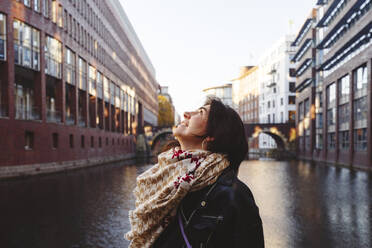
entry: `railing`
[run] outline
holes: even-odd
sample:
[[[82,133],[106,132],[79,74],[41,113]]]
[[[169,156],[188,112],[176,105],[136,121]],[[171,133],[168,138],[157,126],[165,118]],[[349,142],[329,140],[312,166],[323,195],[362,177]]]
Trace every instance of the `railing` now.
[[[60,111],[53,110],[47,109],[46,116],[47,123],[48,122],[61,123],[61,115]]]
[[[78,126],[83,127],[87,126],[86,125],[86,122],[82,115],[80,114],[79,113],[78,120]]]
[[[41,120],[40,110],[39,108],[34,106],[32,108],[31,106],[18,104],[19,105],[15,105],[16,109],[15,113],[15,117],[16,119],[31,120]]]
[[[75,124],[75,120],[74,116],[70,115],[68,116],[66,116],[65,121],[67,125],[74,125]]]
[[[9,113],[8,112],[8,105],[4,104],[1,104],[0,102],[0,117],[8,117]]]

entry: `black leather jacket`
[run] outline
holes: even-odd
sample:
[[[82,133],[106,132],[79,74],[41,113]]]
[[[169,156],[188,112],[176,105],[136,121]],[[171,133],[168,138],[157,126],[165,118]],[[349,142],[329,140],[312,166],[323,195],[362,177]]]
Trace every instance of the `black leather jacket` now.
[[[250,247],[259,248],[264,247],[264,241],[262,223],[259,212],[250,189],[238,179],[234,170],[227,168],[218,179],[216,183],[201,190],[190,193],[186,196],[180,205],[177,213],[181,214],[185,232],[188,239],[193,248],[208,247],[226,247],[230,248],[241,247]],[[168,226],[152,246],[154,248],[181,248],[186,247],[184,239],[181,233],[178,218],[175,218]]]

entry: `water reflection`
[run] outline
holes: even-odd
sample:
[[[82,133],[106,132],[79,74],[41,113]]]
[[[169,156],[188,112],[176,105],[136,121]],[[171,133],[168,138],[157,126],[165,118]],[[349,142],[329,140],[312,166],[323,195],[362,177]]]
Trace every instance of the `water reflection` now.
[[[102,247],[106,248],[113,247],[127,247],[128,243],[122,236],[129,229],[128,210],[134,206],[134,200],[132,194],[136,176],[150,166],[119,165],[119,164],[66,173],[21,180],[5,182],[0,182],[0,208],[1,218],[0,233],[1,247],[93,247]]]
[[[133,191],[136,176],[150,166],[113,164],[85,170],[13,181],[0,182],[0,233],[1,247],[57,248],[94,247],[112,248],[127,247],[128,243],[122,236],[129,229],[128,212],[134,205]],[[318,165],[306,162],[250,161],[245,161],[241,166],[239,177],[251,187],[260,210],[264,225],[266,247],[371,247],[372,225],[372,175],[367,173],[340,168]]]
[[[372,213],[371,207],[372,203],[372,179],[371,174],[359,171],[351,171],[345,168],[339,168],[313,164],[308,162],[247,161],[241,167],[239,177],[249,185],[255,196],[260,209],[264,225],[266,247],[372,247],[371,233]]]

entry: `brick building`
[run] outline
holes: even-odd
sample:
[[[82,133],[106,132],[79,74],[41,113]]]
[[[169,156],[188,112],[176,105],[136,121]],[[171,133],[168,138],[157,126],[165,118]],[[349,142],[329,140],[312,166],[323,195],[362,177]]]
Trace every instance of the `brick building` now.
[[[232,80],[233,84],[233,102],[236,102],[238,112],[241,118],[244,123],[259,123],[259,89],[258,66],[245,66],[241,68],[240,74],[238,78]],[[249,148],[258,149],[258,137],[251,137],[251,140],[249,140]]]
[[[0,3],[0,165],[17,165],[80,160],[94,157],[115,156],[134,152],[134,134],[143,131],[143,125],[157,125],[157,91],[159,87],[155,79],[155,71],[118,0],[21,0],[5,0]]]
[[[372,107],[371,81],[372,65],[372,48],[371,44],[372,28],[371,0],[358,0],[354,1],[340,0],[323,1],[319,0],[316,12],[316,18],[312,18],[314,22],[313,28],[313,50],[316,54],[312,56],[313,61],[311,68],[316,67],[316,73],[310,86],[300,91],[301,87],[298,88],[298,101],[299,113],[296,120],[301,129],[301,123],[306,123],[306,117],[310,120],[309,135],[304,130],[305,138],[299,136],[298,148],[300,156],[334,163],[363,168],[371,168],[372,156],[372,132],[371,127]],[[315,91],[315,100],[306,92]],[[301,83],[299,77],[297,83]],[[309,141],[305,140],[309,136]]]
[[[315,106],[315,89],[317,85],[316,76],[316,51],[315,47],[316,43],[316,18],[317,10],[313,9],[305,21],[291,46],[296,48],[296,52],[290,61],[296,65],[295,70],[288,73],[296,75],[296,84],[295,89],[297,93],[296,100],[296,105],[297,113],[296,117],[298,140],[298,148],[301,153],[301,157],[311,158],[313,154],[315,141],[316,137],[320,142],[322,139],[315,135],[315,119],[316,118],[311,118],[311,112],[314,108],[311,110],[311,106]],[[321,115],[322,113],[318,107],[316,110]],[[323,93],[321,87],[319,88],[319,94]],[[318,120],[322,118],[322,116],[318,116]],[[322,126],[318,126],[322,131]],[[314,117],[314,113],[312,113],[313,117]]]

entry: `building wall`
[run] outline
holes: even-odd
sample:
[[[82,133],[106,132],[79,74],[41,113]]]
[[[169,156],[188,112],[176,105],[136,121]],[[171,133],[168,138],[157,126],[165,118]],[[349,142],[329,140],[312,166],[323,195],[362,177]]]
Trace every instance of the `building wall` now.
[[[290,47],[294,37],[293,35],[286,35],[270,48],[261,59],[258,66],[259,68],[259,117],[260,123],[284,123],[288,121],[290,116],[289,113],[294,113],[296,108],[295,105],[295,92],[290,87],[290,83],[294,84],[295,78],[289,76],[289,70],[295,66],[290,63],[290,60],[294,53],[294,49]],[[261,148],[275,148],[277,143],[269,136],[261,133],[259,141]]]
[[[203,92],[206,97],[209,96],[215,96],[221,99],[222,102],[227,105],[231,107],[233,107],[232,96],[232,84],[225,84],[225,85],[208,88],[203,90]]]
[[[372,157],[371,152],[372,137],[371,132],[371,105],[372,101],[371,97],[372,51],[371,31],[372,26],[371,3],[359,1],[345,1],[337,11],[329,6],[333,4],[339,5],[340,1],[334,0],[318,7],[314,29],[315,35],[313,35],[315,42],[312,56],[315,61],[313,66],[314,83],[297,94],[298,112],[302,111],[306,99],[313,98],[309,114],[310,124],[309,136],[312,137],[308,146],[301,136],[306,117],[301,119],[300,112],[297,117],[298,129],[298,150],[300,157],[363,168],[371,168]],[[338,36],[333,35],[338,32]]]
[[[258,66],[246,66],[241,69],[241,72],[238,78],[233,80],[233,90],[233,101],[237,107],[237,111],[241,118],[244,123],[259,123],[259,99],[258,86],[259,88],[258,79]],[[254,137],[250,137],[248,141],[249,145],[249,148],[258,149],[258,139]]]
[[[36,1],[15,1],[8,0],[0,2],[0,13],[6,20],[5,34],[0,35],[0,40],[5,40],[6,57],[0,58],[0,101],[1,105],[0,124],[2,134],[0,160],[0,165],[14,165],[83,159],[95,156],[107,156],[133,152],[134,146],[133,134],[140,132],[145,122],[154,123],[153,116],[157,114],[157,84],[155,80],[155,72],[124,13],[116,0],[105,1],[41,0],[39,6],[35,5]],[[79,57],[87,63],[83,67],[79,66]],[[79,68],[84,68],[85,73],[79,74]],[[69,51],[76,56],[71,59]],[[27,35],[29,29],[32,33],[31,37]],[[144,107],[147,113],[144,120]],[[22,29],[22,34],[15,32]],[[84,138],[84,148],[81,142]]]

